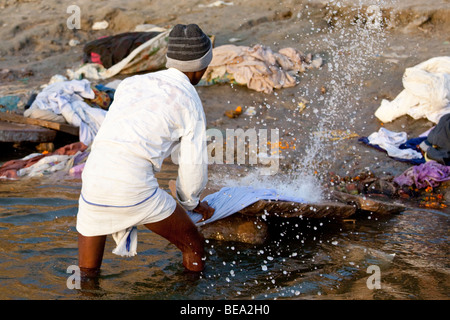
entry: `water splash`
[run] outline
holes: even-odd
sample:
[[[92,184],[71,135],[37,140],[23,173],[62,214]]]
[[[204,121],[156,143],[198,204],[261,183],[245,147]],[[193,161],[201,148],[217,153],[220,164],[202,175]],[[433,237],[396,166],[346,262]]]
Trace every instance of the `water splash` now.
[[[324,198],[321,190],[317,184],[317,180],[314,176],[308,175],[303,175],[297,174],[294,178],[290,175],[281,174],[274,176],[261,175],[258,170],[251,170],[249,173],[242,177],[238,177],[230,175],[225,177],[221,177],[220,182],[229,187],[250,186],[257,188],[275,189],[281,195],[292,197],[296,197],[304,199],[311,203],[318,202]]]
[[[371,62],[382,54],[383,46],[387,40],[384,28],[390,24],[389,18],[385,16],[384,7],[393,7],[395,0],[361,0],[353,7],[344,7],[344,0],[330,0],[327,6],[327,22],[329,26],[312,45],[312,47],[322,47],[326,44],[328,57],[324,66],[329,75],[328,82],[324,84],[327,89],[327,96],[314,92],[308,97],[312,102],[322,101],[323,108],[314,107],[313,111],[319,121],[313,131],[318,132],[329,132],[340,129],[351,131],[359,121],[363,121],[358,117],[358,113],[364,106],[360,104],[364,93],[365,81],[380,76],[382,70],[378,62],[372,67]],[[301,161],[297,164],[296,171],[305,174],[313,168],[322,173],[330,167],[319,167],[335,161],[335,154],[328,152],[324,152],[328,146],[326,141],[310,132],[307,146]]]

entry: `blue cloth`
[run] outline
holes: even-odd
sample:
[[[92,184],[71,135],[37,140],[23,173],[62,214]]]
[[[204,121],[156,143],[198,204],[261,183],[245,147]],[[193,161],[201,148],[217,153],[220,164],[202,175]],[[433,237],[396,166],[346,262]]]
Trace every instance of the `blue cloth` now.
[[[224,187],[219,191],[205,197],[202,201],[207,201],[209,206],[215,209],[213,216],[208,220],[197,223],[203,217],[198,213],[188,212],[193,222],[199,226],[221,219],[225,218],[247,207],[260,200],[266,200],[289,201],[300,203],[305,203],[304,199],[298,197],[294,197],[281,194],[273,189],[255,189],[252,187]]]

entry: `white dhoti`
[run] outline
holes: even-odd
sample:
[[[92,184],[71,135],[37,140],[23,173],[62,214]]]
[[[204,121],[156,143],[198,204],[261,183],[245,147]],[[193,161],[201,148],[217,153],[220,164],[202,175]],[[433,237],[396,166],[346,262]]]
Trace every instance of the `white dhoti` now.
[[[84,236],[95,236],[112,234],[117,246],[112,252],[122,256],[134,256],[136,252],[137,234],[135,226],[158,222],[168,217],[175,211],[176,205],[175,199],[162,189],[157,188],[151,191],[149,197],[143,201],[134,205],[124,206],[110,206],[90,202],[81,195],[79,201],[79,207],[76,227],[78,232]]]

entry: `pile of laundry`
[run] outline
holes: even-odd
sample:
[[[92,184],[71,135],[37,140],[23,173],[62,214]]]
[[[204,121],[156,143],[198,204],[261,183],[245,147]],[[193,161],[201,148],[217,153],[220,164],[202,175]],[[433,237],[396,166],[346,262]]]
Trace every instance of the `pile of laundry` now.
[[[450,56],[443,56],[441,57],[434,57],[415,66],[410,68],[406,68],[402,80],[404,90],[392,101],[382,100],[381,104],[375,113],[376,117],[383,122],[387,123],[392,121],[403,115],[408,115],[415,119],[425,118],[436,124],[444,114],[450,113]]]
[[[80,129],[79,133],[80,141],[86,145],[91,144],[100,126],[113,99],[114,93],[114,89],[101,85],[93,86],[87,79],[79,80],[68,80],[61,76],[59,77],[53,77],[49,84],[39,93],[35,97],[29,108],[24,111],[24,116],[27,117],[60,122],[66,122]]]
[[[228,82],[247,86],[248,88],[259,92],[270,93],[275,89],[290,87],[295,86],[297,82],[294,76],[299,73],[311,68],[319,68],[322,64],[322,60],[320,57],[313,59],[311,54],[305,55],[296,49],[287,47],[274,52],[271,48],[258,44],[251,47],[247,46],[225,45],[219,46],[213,49],[213,58],[199,85],[209,85]]]
[[[6,161],[0,168],[0,179],[17,179],[26,176],[30,177],[41,176],[63,170],[70,172],[76,172],[78,167],[83,166],[90,152],[89,148],[81,142],[77,142],[62,147],[51,153],[33,153],[21,159]]]

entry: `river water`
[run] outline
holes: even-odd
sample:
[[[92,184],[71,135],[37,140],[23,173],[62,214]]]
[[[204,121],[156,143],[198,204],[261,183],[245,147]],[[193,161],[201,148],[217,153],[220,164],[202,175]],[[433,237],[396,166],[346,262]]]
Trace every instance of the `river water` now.
[[[2,180],[0,184],[0,299],[195,299],[245,300],[300,299],[448,299],[450,294],[449,281],[449,216],[445,212],[417,209],[407,210],[400,214],[382,218],[369,214],[361,214],[353,220],[344,222],[321,220],[292,219],[271,221],[269,239],[262,245],[206,240],[207,266],[202,274],[194,275],[185,272],[181,262],[181,253],[169,242],[144,228],[139,228],[138,256],[130,258],[122,258],[111,253],[114,243],[110,236],[107,240],[101,275],[91,287],[80,290],[68,288],[67,280],[71,274],[70,265],[77,265],[77,234],[75,229],[78,198],[82,181],[60,171],[48,176],[11,181]],[[161,187],[167,189],[168,181],[176,176],[176,169],[169,167],[159,178]]]

